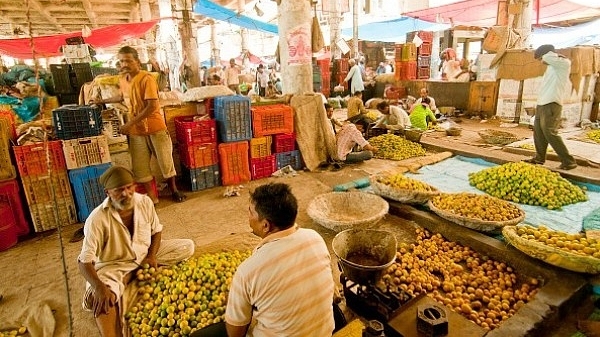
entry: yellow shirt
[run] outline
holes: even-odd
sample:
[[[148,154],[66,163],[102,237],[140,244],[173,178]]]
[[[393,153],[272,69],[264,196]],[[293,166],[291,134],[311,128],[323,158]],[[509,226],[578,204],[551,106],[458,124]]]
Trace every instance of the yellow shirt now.
[[[148,103],[149,100],[158,100],[158,85],[155,78],[148,71],[140,71],[130,82],[130,87],[129,96],[131,105],[131,109],[130,113],[134,116],[138,115]],[[148,135],[167,129],[166,124],[158,104],[156,110],[152,112],[149,116],[133,127],[131,133],[133,135]]]
[[[367,112],[362,101],[362,99],[355,96],[353,96],[348,100],[347,115],[347,119],[349,119],[362,113],[362,114],[366,114]]]

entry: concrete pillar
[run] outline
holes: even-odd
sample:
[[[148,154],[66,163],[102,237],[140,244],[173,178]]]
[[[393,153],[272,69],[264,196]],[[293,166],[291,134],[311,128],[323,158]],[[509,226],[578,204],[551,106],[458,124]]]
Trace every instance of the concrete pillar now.
[[[351,57],[357,59],[359,55],[358,40],[358,17],[359,5],[358,7],[359,0],[353,0],[353,46],[352,50]]]
[[[199,71],[198,48],[195,31],[193,33],[191,16],[192,6],[191,1],[183,0],[179,5],[181,9],[182,17],[182,21],[179,27],[182,44],[182,52],[185,57],[184,64],[192,68],[192,76],[189,85],[191,87],[199,87],[200,85]]]
[[[516,49],[530,47],[532,18],[533,8],[533,1],[525,0],[515,0],[514,2],[517,7],[520,11],[514,18],[513,26],[516,32],[516,33],[520,34],[521,38],[515,46]]]
[[[158,40],[164,50],[160,64],[167,67],[169,72],[169,81],[171,89],[180,88],[179,77],[179,73],[178,69],[180,62],[180,55],[177,41],[181,40],[178,33],[175,20],[167,20],[161,20],[159,24],[159,36]],[[159,16],[163,18],[168,18],[173,17],[173,14],[171,4],[171,0],[158,0],[159,12]]]
[[[310,0],[281,0],[278,5],[279,50],[281,65],[281,74],[284,94],[301,94],[313,91],[311,36],[312,9]]]
[[[155,51],[155,38],[150,31],[145,34],[145,44],[142,40],[142,48],[139,49],[141,59],[145,62],[149,60],[149,55],[154,55]],[[150,8],[149,0],[139,0],[141,19],[143,21],[148,21],[152,19],[151,6]],[[150,48],[147,46],[153,46]]]
[[[217,27],[213,21],[210,26],[211,30],[211,60],[212,66],[221,66],[220,53],[218,36],[217,31]]]
[[[340,7],[338,1],[329,1],[330,7],[330,15],[329,19],[330,29],[330,45],[331,55],[333,59],[337,59],[341,58],[341,49],[337,46],[337,42],[340,38],[341,32],[340,24],[341,20]]]
[[[241,36],[241,53],[242,55],[246,55],[249,51],[248,45],[249,39],[249,33],[247,28],[242,28],[240,32]],[[249,58],[243,58],[243,61],[242,59],[244,69],[248,69],[250,65]]]

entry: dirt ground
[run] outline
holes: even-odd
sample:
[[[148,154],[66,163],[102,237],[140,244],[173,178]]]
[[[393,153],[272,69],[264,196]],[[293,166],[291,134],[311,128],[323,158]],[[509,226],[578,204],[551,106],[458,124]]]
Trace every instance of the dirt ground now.
[[[81,224],[65,226],[60,230],[39,234],[24,240],[11,249],[0,253],[0,293],[4,297],[0,303],[0,330],[24,323],[26,316],[41,312],[47,306],[53,311],[56,324],[54,336],[98,336],[92,315],[81,310],[81,301],[84,289],[84,281],[78,270],[76,260],[81,248],[81,242],[73,243],[68,242],[74,231],[80,228]],[[397,167],[402,163],[391,161],[375,159],[361,164],[345,166],[341,171],[301,172],[295,177],[269,178],[251,182],[243,186],[240,197],[224,197],[225,186],[197,192],[188,192],[188,200],[180,204],[173,203],[167,198],[161,199],[157,212],[164,226],[163,238],[190,238],[194,240],[197,254],[234,248],[241,249],[252,249],[259,240],[250,233],[247,221],[248,195],[247,191],[261,184],[274,181],[289,183],[298,199],[300,210],[297,221],[300,226],[316,229],[330,246],[335,233],[314,223],[306,214],[306,206],[315,195],[331,191],[333,186]],[[432,142],[441,146],[449,140],[445,136],[438,139],[425,136],[423,142]],[[558,335],[559,329],[548,336],[570,336],[574,330],[574,321],[568,322],[568,332]],[[337,280],[339,271],[333,257],[332,268]],[[519,160],[524,158],[522,154],[502,154]],[[384,219],[381,227],[396,225],[393,221]],[[482,155],[490,155],[490,149],[482,147]],[[457,138],[453,140],[459,148],[461,140]],[[531,132],[524,127],[523,134]],[[583,170],[581,175],[589,174]]]

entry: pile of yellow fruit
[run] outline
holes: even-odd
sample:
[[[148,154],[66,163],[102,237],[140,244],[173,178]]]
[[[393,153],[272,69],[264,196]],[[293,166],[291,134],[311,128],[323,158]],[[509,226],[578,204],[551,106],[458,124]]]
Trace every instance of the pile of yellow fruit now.
[[[391,134],[386,134],[378,136],[369,139],[369,143],[379,150],[373,155],[377,158],[396,160],[401,160],[414,157],[423,156],[427,153],[425,150],[420,144],[409,141],[402,137]]]
[[[22,326],[17,329],[7,330],[4,331],[0,331],[0,337],[8,337],[19,336],[23,335],[27,332],[27,328],[24,326]]]
[[[438,208],[466,218],[488,221],[507,221],[515,219],[522,215],[522,211],[518,206],[491,196],[462,192],[464,193],[443,193],[432,198],[431,200],[434,206]]]
[[[136,277],[139,288],[139,299],[125,315],[132,337],[150,336],[186,336],[204,327],[223,320],[229,287],[234,273],[240,263],[249,256],[251,252],[243,252],[236,251],[214,254],[208,254],[182,262],[174,266],[154,268],[147,265],[137,271]]]
[[[518,203],[540,206],[550,209],[559,209],[563,206],[587,200],[585,190],[563,178],[557,173],[540,166],[519,162],[512,162],[482,170],[478,172],[469,174],[469,184],[495,197]]]
[[[579,233],[573,234],[552,230],[542,225],[536,228],[530,225],[519,225],[517,228],[517,234],[521,237],[528,240],[539,242],[546,245],[563,250],[567,252],[572,253],[591,256],[595,258],[600,258],[600,242],[592,238],[588,238],[583,234]]]
[[[600,130],[593,130],[586,133],[587,138],[591,139],[592,140],[597,143],[600,143]]]
[[[366,117],[367,117],[372,120],[375,121],[381,116],[381,114],[378,110],[374,109],[368,109],[367,111]]]
[[[380,289],[399,294],[403,292],[413,296],[423,293],[486,329],[491,330],[497,327],[527,303],[537,293],[539,281],[534,278],[517,277],[513,269],[505,264],[491,259],[455,242],[448,241],[439,234],[432,234],[425,230],[417,229],[417,241],[413,244],[400,243],[396,258],[396,262],[389,267],[377,285]]]
[[[416,191],[431,192],[435,192],[436,188],[428,184],[415,179],[410,178],[401,173],[397,173],[395,174],[387,175],[383,176],[379,176],[375,179],[380,183],[387,185],[396,189],[403,189]]]

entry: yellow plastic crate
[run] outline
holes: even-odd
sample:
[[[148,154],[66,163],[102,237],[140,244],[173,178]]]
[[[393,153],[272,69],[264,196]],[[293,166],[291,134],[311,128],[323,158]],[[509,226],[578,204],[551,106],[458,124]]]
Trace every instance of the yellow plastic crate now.
[[[251,158],[260,158],[265,157],[271,155],[272,140],[272,136],[263,136],[265,137],[252,138],[250,141],[250,152]]]

